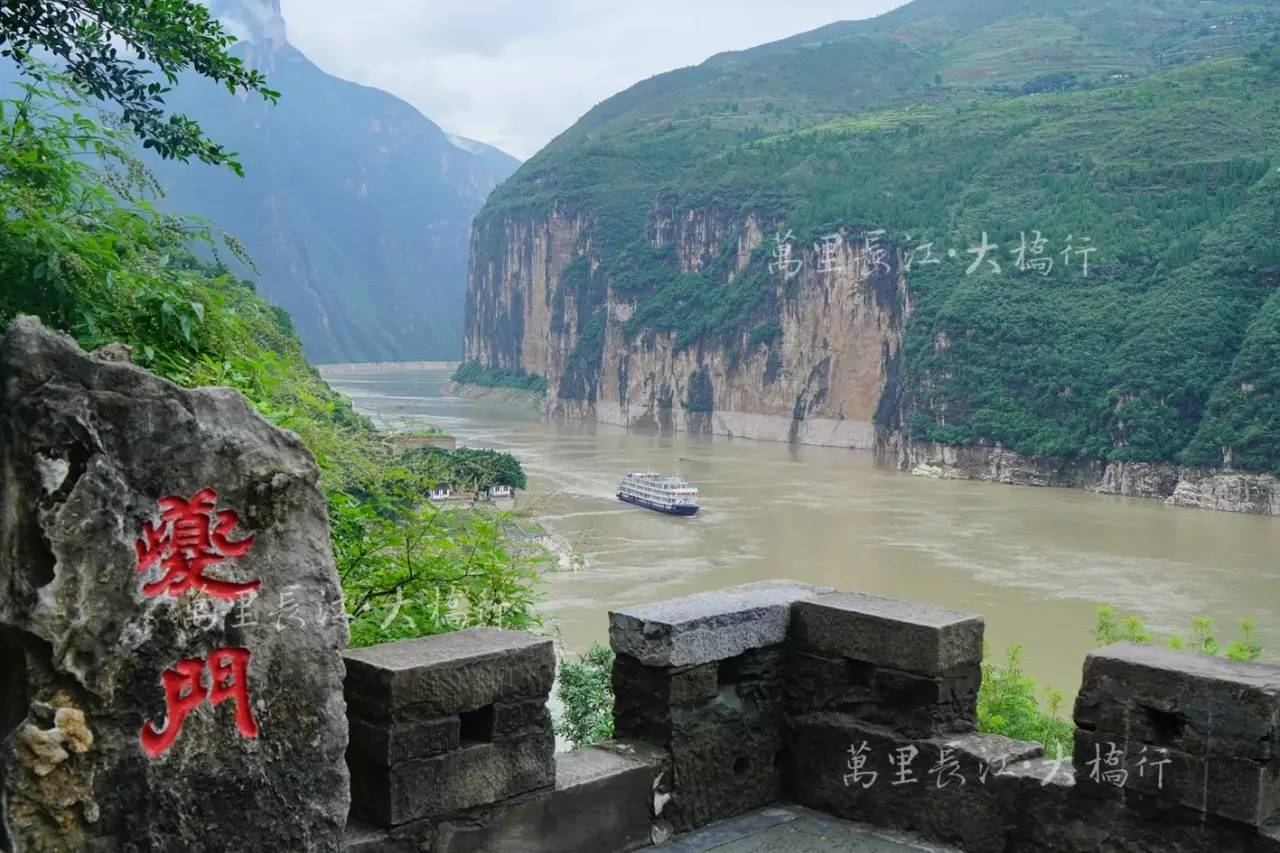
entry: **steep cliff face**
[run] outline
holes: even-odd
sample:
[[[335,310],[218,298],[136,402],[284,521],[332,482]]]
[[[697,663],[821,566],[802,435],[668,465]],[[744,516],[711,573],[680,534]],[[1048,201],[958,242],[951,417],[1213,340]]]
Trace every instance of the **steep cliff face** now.
[[[822,264],[832,272],[821,272],[813,247],[795,251],[802,270],[789,278],[780,269],[769,276],[767,301],[778,306],[776,326],[763,341],[750,330],[681,346],[674,331],[627,329],[638,301],[608,286],[603,295],[565,282],[566,272],[576,260],[593,272],[599,268],[584,219],[556,211],[541,221],[509,219],[477,224],[473,245],[466,345],[466,360],[547,377],[549,413],[587,417],[611,424],[865,449],[895,449],[899,442],[896,368],[910,302],[899,258],[890,253],[872,263],[857,240],[844,241]],[[759,250],[775,233],[750,215],[741,219],[688,209],[678,215],[652,216],[646,231],[654,249],[672,248],[681,273],[700,273],[732,242],[735,260],[721,285],[728,287],[752,265],[768,267]]]

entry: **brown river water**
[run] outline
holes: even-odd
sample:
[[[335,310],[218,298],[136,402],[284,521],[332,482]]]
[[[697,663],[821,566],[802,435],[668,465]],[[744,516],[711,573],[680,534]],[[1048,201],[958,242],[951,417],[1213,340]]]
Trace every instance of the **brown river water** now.
[[[1093,646],[1094,608],[1102,602],[1142,618],[1156,634],[1188,633],[1192,617],[1213,616],[1224,644],[1242,616],[1254,619],[1266,660],[1280,659],[1280,519],[1168,507],[1161,502],[1063,490],[923,479],[904,474],[868,452],[640,431],[576,420],[545,419],[530,407],[444,395],[447,369],[362,369],[325,376],[362,411],[389,424],[420,418],[457,437],[460,445],[508,450],[522,461],[530,481],[521,504],[536,503],[544,520],[585,556],[587,568],[544,575],[542,609],[567,650],[578,651],[606,638],[609,609],[771,578],[786,578],[930,603],[983,614],[991,651],[999,656],[1011,644],[1023,645],[1025,671],[1072,695],[1078,686],[1083,655]],[[702,511],[692,519],[667,516],[621,503],[614,497],[619,477],[630,469],[682,474],[701,490]]]

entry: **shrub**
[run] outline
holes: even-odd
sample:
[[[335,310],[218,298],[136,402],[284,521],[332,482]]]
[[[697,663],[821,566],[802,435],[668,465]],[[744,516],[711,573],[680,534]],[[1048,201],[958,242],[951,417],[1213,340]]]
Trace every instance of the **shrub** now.
[[[611,676],[615,655],[609,647],[601,644],[593,644],[579,661],[561,660],[557,695],[564,707],[563,715],[556,723],[556,732],[566,737],[576,750],[612,738],[614,727],[613,712],[614,700],[611,683]]]
[[[1070,755],[1073,749],[1074,723],[1058,717],[1064,700],[1061,692],[1040,685],[1035,679],[1025,674],[1021,667],[1022,647],[1015,645],[1007,651],[1005,662],[999,665],[984,660],[982,668],[982,683],[978,698],[978,727],[981,732],[1000,734],[1017,740],[1036,741],[1043,744],[1047,755],[1057,758]],[[1046,696],[1047,710],[1041,708],[1037,695],[1043,690]]]
[[[1169,648],[1184,649],[1244,662],[1255,661],[1260,657],[1262,649],[1257,640],[1253,620],[1245,618],[1238,623],[1239,636],[1224,647],[1216,639],[1214,622],[1211,617],[1201,617],[1193,618],[1190,642],[1181,635],[1174,634],[1164,642]],[[1141,644],[1149,644],[1155,642],[1152,633],[1146,629],[1141,620],[1133,616],[1119,617],[1114,609],[1101,604],[1097,609],[1097,620],[1094,631],[1094,638],[1101,646],[1123,641]]]

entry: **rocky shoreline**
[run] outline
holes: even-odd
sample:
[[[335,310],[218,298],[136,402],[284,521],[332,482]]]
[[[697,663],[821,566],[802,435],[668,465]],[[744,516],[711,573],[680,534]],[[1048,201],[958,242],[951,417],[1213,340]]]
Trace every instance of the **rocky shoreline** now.
[[[1280,517],[1280,479],[1268,474],[1186,467],[1173,463],[1109,462],[1024,455],[999,446],[952,446],[928,443],[907,445],[899,457],[899,467],[913,475],[944,479],[969,479],[1012,485],[1073,488],[1108,494],[1164,500],[1167,505]]]
[[[447,382],[442,389],[444,393],[460,398],[492,401],[517,405],[540,410],[545,409],[545,395],[540,392],[504,387],[494,387],[467,383]]]

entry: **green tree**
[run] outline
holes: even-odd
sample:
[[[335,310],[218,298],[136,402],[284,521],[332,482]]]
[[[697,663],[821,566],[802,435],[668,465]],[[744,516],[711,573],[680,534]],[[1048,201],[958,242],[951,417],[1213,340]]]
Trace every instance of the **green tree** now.
[[[539,626],[534,588],[537,562],[507,549],[502,516],[489,517],[479,512],[444,510],[428,505],[391,514],[377,495],[360,498],[335,492],[330,495],[331,536],[349,620],[351,646],[361,646],[481,626],[528,630]]]
[[[225,31],[205,6],[194,0],[8,0],[0,6],[0,55],[12,58],[23,72],[37,80],[47,77],[48,69],[38,58],[44,53],[50,54],[65,67],[65,72],[85,93],[119,107],[124,121],[137,134],[143,145],[166,157],[185,161],[192,157],[242,172],[232,153],[206,137],[197,123],[183,115],[165,112],[164,97],[182,72],[189,70],[225,85],[229,92],[252,91],[274,102],[279,94],[268,88],[264,75],[227,52],[236,39]]]

